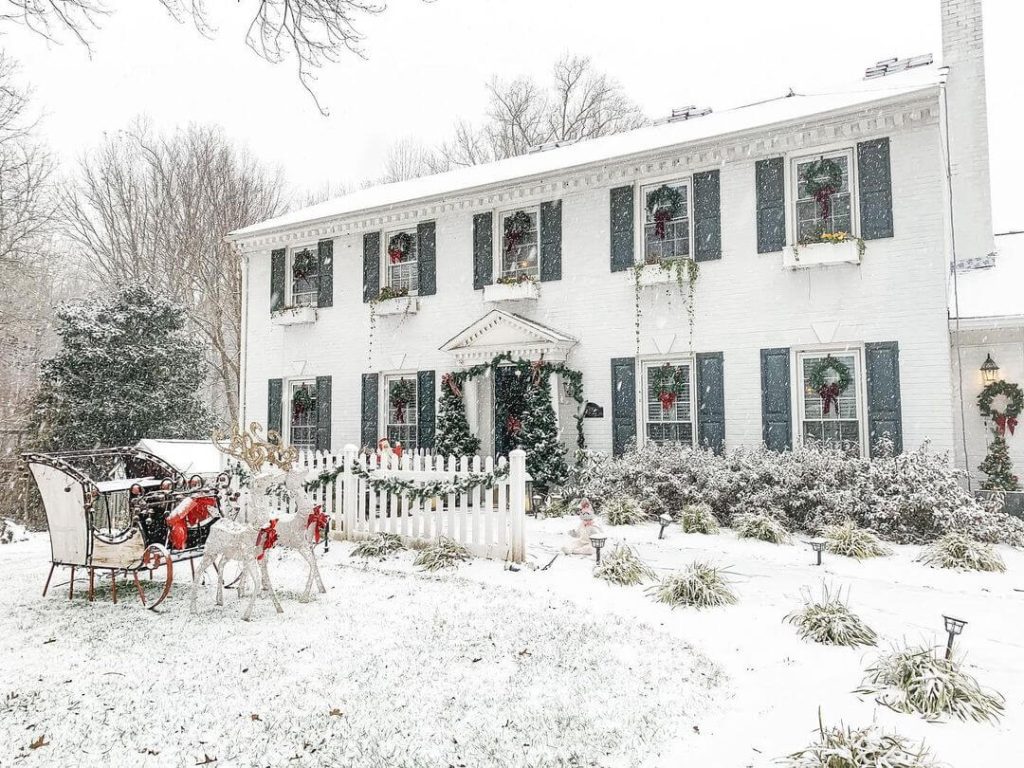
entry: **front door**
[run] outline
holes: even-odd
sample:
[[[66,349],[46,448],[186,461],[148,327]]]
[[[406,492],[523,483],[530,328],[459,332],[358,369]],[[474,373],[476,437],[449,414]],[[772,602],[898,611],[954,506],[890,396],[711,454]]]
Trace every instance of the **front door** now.
[[[516,367],[498,367],[494,377],[494,458],[505,456],[520,445],[519,434],[522,424],[522,416],[525,409],[525,401],[529,378]]]

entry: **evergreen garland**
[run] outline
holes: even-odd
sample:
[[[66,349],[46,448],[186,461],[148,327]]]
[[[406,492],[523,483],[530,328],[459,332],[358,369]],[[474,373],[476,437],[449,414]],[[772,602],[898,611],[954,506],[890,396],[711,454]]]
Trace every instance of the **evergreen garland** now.
[[[379,476],[382,470],[370,470],[355,462],[351,471],[354,476],[365,480],[371,491],[406,497],[411,501],[425,501],[439,497],[469,493],[479,488],[486,490],[493,488],[498,482],[508,477],[510,470],[507,464],[498,468],[492,472],[483,472],[471,473],[448,480],[418,481],[401,479],[394,476]],[[336,480],[338,476],[344,474],[344,467],[340,466],[321,472],[315,479],[304,484],[304,488],[309,492],[324,488]]]
[[[469,426],[461,387],[455,381],[452,374],[445,374],[442,379],[435,447],[436,454],[443,456],[467,456],[476,454],[480,447],[480,439],[471,433]]]
[[[540,375],[527,389],[525,406],[522,416],[522,426],[517,436],[517,441],[521,446],[528,447],[526,462],[527,469],[535,485],[544,490],[560,485],[566,480],[568,473],[564,447],[558,439],[557,423],[552,403],[550,376]]]

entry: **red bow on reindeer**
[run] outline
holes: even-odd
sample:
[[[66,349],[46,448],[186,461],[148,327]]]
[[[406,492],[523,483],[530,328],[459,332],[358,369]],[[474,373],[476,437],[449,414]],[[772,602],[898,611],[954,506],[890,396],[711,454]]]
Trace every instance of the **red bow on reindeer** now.
[[[832,382],[820,388],[818,393],[822,401],[823,411],[823,415],[829,415],[832,404],[836,407],[837,415],[839,406],[838,399],[841,392],[838,383]]]
[[[272,519],[264,526],[259,529],[256,541],[256,546],[261,549],[256,560],[262,560],[268,550],[275,546],[278,536],[276,529],[277,519]]]
[[[1011,417],[1006,414],[999,414],[994,417],[997,427],[998,434],[1002,437],[1004,437],[1008,428],[1010,434],[1013,435],[1018,422],[1016,418]]]
[[[307,528],[312,525],[314,528],[315,543],[319,544],[321,536],[321,529],[325,531],[325,537],[328,524],[328,516],[323,511],[322,505],[315,505],[312,512],[307,519]]]

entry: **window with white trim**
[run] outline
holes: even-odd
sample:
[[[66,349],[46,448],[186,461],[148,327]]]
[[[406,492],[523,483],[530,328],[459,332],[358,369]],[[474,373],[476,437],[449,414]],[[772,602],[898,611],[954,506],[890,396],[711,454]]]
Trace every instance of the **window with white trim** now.
[[[823,235],[842,233],[854,236],[853,205],[853,181],[851,175],[853,156],[851,149],[808,157],[798,158],[793,161],[793,177],[796,189],[795,200],[795,226],[798,244],[821,242]]]
[[[287,303],[291,306],[305,306],[316,307],[318,302],[319,282],[319,259],[316,245],[291,248],[289,252],[288,268],[291,279],[289,283],[289,295]]]
[[[410,294],[415,294],[418,290],[418,234],[416,229],[391,232],[388,235],[384,255],[386,271],[386,285],[396,290],[404,290]]]
[[[660,444],[668,443],[693,444],[693,427],[694,423],[692,381],[693,370],[690,361],[647,362],[643,367],[644,419],[644,437],[648,441]]]
[[[820,351],[801,353],[798,357],[798,369],[801,380],[799,401],[800,434],[804,442],[814,441],[841,448],[852,453],[861,454],[863,447],[863,429],[862,418],[864,411],[861,381],[861,361],[859,350],[849,351]],[[838,362],[848,374],[849,382],[845,389],[840,389],[840,375],[832,366],[820,370],[829,357]],[[815,369],[819,369],[820,382],[813,381]]]
[[[391,375],[385,377],[385,413],[386,435],[392,445],[399,441],[404,449],[413,449],[417,447],[418,433],[418,425],[417,381],[415,375]]]
[[[311,380],[288,381],[288,399],[286,405],[288,412],[288,443],[296,448],[313,451],[316,447],[317,415],[317,395],[315,382]]]
[[[643,253],[645,264],[658,264],[691,257],[690,180],[676,180],[642,187],[641,201],[643,205],[644,235]]]
[[[500,218],[499,246],[501,255],[499,261],[499,281],[512,282],[539,279],[539,208],[534,207],[503,212]]]

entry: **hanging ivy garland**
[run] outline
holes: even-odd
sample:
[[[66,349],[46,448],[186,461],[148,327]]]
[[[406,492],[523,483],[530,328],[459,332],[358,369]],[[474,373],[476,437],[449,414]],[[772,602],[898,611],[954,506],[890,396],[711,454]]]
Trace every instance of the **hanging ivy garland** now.
[[[304,249],[294,255],[292,266],[293,279],[304,279],[310,275],[314,270],[316,266],[316,260],[313,253],[310,249]]]
[[[411,250],[413,242],[411,233],[401,232],[392,236],[389,241],[388,250],[389,259],[391,264],[397,264],[401,263]]]
[[[822,401],[824,415],[828,415],[833,404],[836,408],[838,414],[838,398],[849,386],[852,380],[849,367],[829,354],[815,363],[810,372],[810,387],[817,392]],[[828,381],[827,376],[829,371],[833,372],[838,379],[834,381]]]
[[[821,219],[829,219],[831,212],[831,196],[842,190],[843,172],[839,163],[832,159],[823,158],[808,164],[805,169],[803,183],[807,193],[815,199],[820,208]]]
[[[424,482],[400,479],[394,476],[381,476],[382,470],[370,470],[357,463],[352,466],[352,475],[365,480],[371,491],[408,497],[410,501],[427,501],[434,498],[457,494],[469,493],[477,489],[489,490],[502,480],[508,477],[510,469],[507,464],[491,472],[481,472],[458,476],[451,480],[437,480]],[[321,488],[325,488],[344,472],[344,466],[321,472],[315,479],[304,484],[305,489],[311,492]]]
[[[395,409],[395,417],[396,423],[404,424],[407,405],[414,400],[416,394],[414,380],[402,378],[396,381],[392,384],[389,397],[391,406]]]
[[[655,222],[655,235],[660,239],[664,239],[666,235],[666,226],[669,221],[680,216],[685,208],[685,203],[681,192],[678,188],[667,185],[663,185],[647,194],[647,210]]]
[[[504,220],[504,249],[507,254],[516,248],[533,228],[533,224],[531,216],[526,211],[518,211]]]
[[[681,369],[668,363],[653,369],[651,378],[654,388],[657,392],[663,411],[669,411],[674,405],[678,396],[678,390],[682,383],[682,374]]]
[[[996,381],[986,386],[978,396],[978,403],[981,414],[984,418],[993,420],[996,424],[996,430],[1000,436],[1005,436],[1007,429],[1012,436],[1018,422],[1017,418],[1024,409],[1024,393],[1018,384],[1004,381]],[[992,405],[994,398],[1000,395],[1006,397],[1007,403],[1004,411],[993,409]]]
[[[294,391],[292,398],[292,409],[294,417],[299,417],[312,410],[314,406],[313,399],[306,387],[300,387]]]

